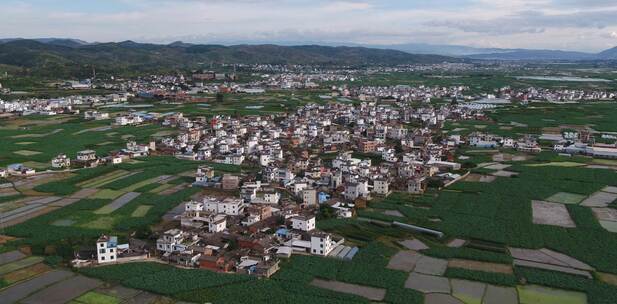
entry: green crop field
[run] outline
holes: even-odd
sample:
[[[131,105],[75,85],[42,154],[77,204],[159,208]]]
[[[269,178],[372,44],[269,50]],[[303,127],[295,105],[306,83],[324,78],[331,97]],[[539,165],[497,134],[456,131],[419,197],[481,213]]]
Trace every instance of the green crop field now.
[[[77,303],[88,304],[118,304],[122,302],[122,300],[118,298],[108,295],[92,291],[88,292],[73,300],[73,302]]]

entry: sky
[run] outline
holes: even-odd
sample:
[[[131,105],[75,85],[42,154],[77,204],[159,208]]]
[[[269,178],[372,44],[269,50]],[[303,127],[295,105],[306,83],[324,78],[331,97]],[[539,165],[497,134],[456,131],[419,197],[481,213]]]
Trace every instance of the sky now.
[[[0,5],[0,38],[38,38],[47,37],[76,38],[91,42],[102,42],[131,40],[140,42],[167,43],[180,40],[195,43],[325,43],[387,44],[422,43],[507,48],[555,49],[595,52],[617,46],[617,0],[333,0],[329,1],[321,0],[1,0]]]

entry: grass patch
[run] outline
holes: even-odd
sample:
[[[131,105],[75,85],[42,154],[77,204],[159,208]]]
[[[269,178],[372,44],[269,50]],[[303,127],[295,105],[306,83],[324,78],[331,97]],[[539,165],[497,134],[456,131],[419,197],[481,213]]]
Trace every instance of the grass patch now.
[[[103,294],[96,292],[91,291],[86,293],[75,299],[73,301],[80,303],[87,304],[117,304],[121,302],[121,300],[115,297],[108,295]]]
[[[537,285],[527,285],[523,286],[517,286],[520,304],[587,304],[587,297],[584,293],[557,289],[539,286]]]
[[[586,196],[572,193],[562,192],[560,192],[553,195],[546,199],[547,201],[565,204],[579,204],[582,200],[586,198]]]
[[[23,156],[31,156],[40,154],[43,153],[38,151],[24,150],[17,150],[19,151],[15,151],[12,153],[17,154]]]
[[[101,187],[108,183],[110,183],[125,176],[129,174],[129,172],[122,170],[117,170],[107,174],[87,180],[77,185],[83,188],[96,188]]]
[[[487,283],[495,285],[508,286],[516,286],[518,282],[517,278],[512,274],[495,273],[491,272],[476,271],[458,268],[448,268],[446,271],[445,276],[449,278],[455,278],[476,281]]]
[[[152,207],[153,206],[145,205],[139,205],[131,215],[131,217],[144,217],[147,213]]]
[[[124,194],[126,192],[108,189],[102,189],[91,196],[90,198],[95,199],[110,199],[112,200]]]
[[[170,188],[174,187],[176,185],[172,184],[162,184],[160,185],[159,185],[155,188],[150,190],[149,192],[152,193],[159,193]]]
[[[42,257],[32,256],[31,257],[27,257],[23,259],[13,262],[0,266],[0,275],[4,275],[11,272],[37,264],[43,261],[44,260]]]
[[[114,217],[108,216],[110,217],[102,217],[98,218],[95,220],[85,223],[81,225],[80,226],[85,228],[103,230],[108,230],[114,227],[114,221],[115,223]]]

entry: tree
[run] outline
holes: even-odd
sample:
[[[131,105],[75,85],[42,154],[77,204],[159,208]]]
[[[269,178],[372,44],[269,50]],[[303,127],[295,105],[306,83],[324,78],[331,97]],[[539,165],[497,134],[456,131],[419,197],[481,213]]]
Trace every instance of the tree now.
[[[225,97],[223,93],[219,92],[216,95],[216,102],[219,103],[223,103],[224,101],[224,97]]]

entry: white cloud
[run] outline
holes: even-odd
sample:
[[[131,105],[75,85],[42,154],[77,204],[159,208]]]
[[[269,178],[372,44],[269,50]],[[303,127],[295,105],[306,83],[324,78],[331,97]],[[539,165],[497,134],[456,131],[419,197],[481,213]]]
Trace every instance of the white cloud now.
[[[578,0],[515,0],[505,1],[483,0],[433,0],[429,3],[422,0],[398,0],[388,1],[366,0],[233,0],[105,0],[90,0],[98,5],[119,5],[114,9],[105,10],[66,8],[62,5],[43,7],[34,5],[27,0],[7,0],[18,1],[0,9],[0,37],[42,37],[49,36],[72,37],[90,41],[119,41],[128,39],[146,41],[169,42],[180,39],[196,42],[227,41],[292,41],[373,43],[382,44],[419,42],[441,44],[458,44],[495,47],[562,48],[599,50],[614,42],[617,29],[617,5],[608,0],[592,0],[590,5]]]
[[[372,8],[372,5],[368,3],[362,2],[353,2],[338,1],[330,3],[327,4],[323,7],[325,11],[330,12],[338,13],[341,12],[346,12],[360,10],[367,10]]]

